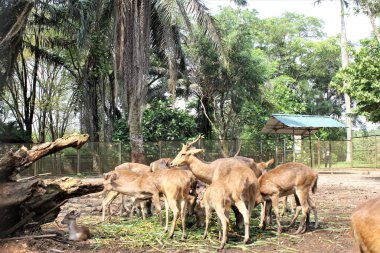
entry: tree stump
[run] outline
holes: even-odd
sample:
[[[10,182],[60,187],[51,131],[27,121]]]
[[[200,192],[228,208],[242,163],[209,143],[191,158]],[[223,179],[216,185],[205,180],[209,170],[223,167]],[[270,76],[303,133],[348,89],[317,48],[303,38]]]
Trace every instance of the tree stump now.
[[[32,177],[25,180],[16,180],[16,176],[34,162],[43,157],[59,151],[68,147],[79,148],[88,141],[90,135],[84,134],[74,134],[69,136],[57,139],[53,142],[48,142],[34,146],[29,151],[26,147],[22,147],[15,152],[9,151],[0,158],[0,216],[3,220],[0,224],[0,237],[5,237],[21,229],[26,224],[33,222],[39,225],[52,221],[56,218],[60,211],[60,206],[64,204],[67,199],[84,195],[95,192],[102,191],[103,187],[101,179],[97,180],[83,180],[65,177],[60,179],[45,181],[37,177]]]

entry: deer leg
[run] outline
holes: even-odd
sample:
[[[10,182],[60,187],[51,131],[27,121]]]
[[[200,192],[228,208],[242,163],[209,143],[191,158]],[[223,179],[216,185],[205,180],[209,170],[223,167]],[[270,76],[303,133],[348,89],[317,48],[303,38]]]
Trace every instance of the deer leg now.
[[[152,195],[152,201],[155,207],[155,211],[156,213],[159,217],[160,224],[161,226],[163,225],[161,209],[161,206],[158,192]]]
[[[244,226],[244,220],[242,215],[239,211],[237,207],[234,205],[233,204],[232,209],[235,215],[236,225],[235,225],[238,230],[242,230]]]
[[[315,224],[314,225],[315,230],[318,226],[318,218],[317,211],[315,203],[311,198],[309,195],[308,200],[308,205],[309,205],[311,210],[313,211]]]
[[[242,215],[244,220],[245,231],[244,242],[243,240],[244,245],[249,239],[249,219],[250,219],[248,210],[245,204],[242,200],[238,200],[240,201],[235,202],[235,206],[237,207],[239,211]]]
[[[176,200],[170,199],[169,201],[169,205],[172,210],[173,214],[173,219],[171,229],[169,234],[169,238],[173,238],[177,219],[178,217],[179,210],[178,206],[178,202]]]
[[[104,199],[103,198],[102,205],[102,220],[104,223],[105,219],[106,211],[107,209],[110,214],[110,205],[115,198],[119,195],[119,193],[114,191],[110,191],[110,193],[109,191]]]
[[[295,213],[294,213],[290,223],[289,226],[290,227],[294,224],[299,215],[299,212],[300,214],[302,207],[301,209],[301,205],[298,197],[294,192],[294,196],[296,207]]]
[[[261,214],[259,228],[263,230],[265,230],[266,226],[266,219],[265,214],[266,214],[265,210],[266,206],[266,202],[264,200],[264,202],[260,204],[261,208]]]
[[[124,212],[127,215],[130,211],[128,207],[126,201],[127,203],[127,196],[123,194],[122,195],[122,207],[120,213],[121,216]]]
[[[164,232],[166,233],[168,231],[169,217],[169,204],[167,199],[165,195],[164,199],[165,207],[165,217],[166,215],[165,225]]]
[[[271,198],[272,202],[273,210],[274,208],[274,213],[276,218],[277,226],[278,226],[277,231],[280,234],[282,232],[282,228],[280,220],[279,212],[279,208],[278,203],[279,205],[279,199],[278,195],[273,195]]]
[[[205,230],[203,235],[203,239],[205,239],[207,236],[208,232],[208,228],[210,220],[211,213],[211,209],[206,203],[205,208]]]
[[[305,189],[301,190],[296,190],[296,193],[300,201],[300,202],[302,209],[302,217],[301,222],[298,229],[295,233],[296,234],[304,233],[306,230],[306,222],[307,214],[309,211],[309,207],[307,202],[308,196],[308,189]]]
[[[215,210],[218,216],[219,223],[221,223],[222,231],[222,237],[218,239],[221,239],[221,242],[220,249],[223,249],[226,243],[227,239],[227,229],[228,219],[225,215],[225,209],[223,208],[218,208]],[[220,233],[220,225],[219,227],[219,235]]]
[[[146,218],[146,212],[145,214],[146,208],[146,202],[144,201],[139,201],[140,206],[142,215],[142,219],[145,220]]]
[[[283,200],[283,207],[282,211],[280,215],[283,216],[285,215],[287,207],[287,196],[285,196],[285,198]]]
[[[186,215],[185,213],[187,204],[186,199],[182,199],[181,201],[180,199],[180,205],[181,209],[180,211],[182,226],[182,240],[185,240],[187,236],[186,233],[186,222],[185,224],[186,219]]]

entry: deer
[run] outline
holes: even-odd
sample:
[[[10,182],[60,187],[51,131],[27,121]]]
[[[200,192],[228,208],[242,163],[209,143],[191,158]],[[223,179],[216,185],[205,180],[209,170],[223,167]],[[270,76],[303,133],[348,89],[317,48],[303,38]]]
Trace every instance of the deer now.
[[[90,236],[90,231],[88,227],[84,226],[79,226],[76,224],[76,220],[80,215],[80,213],[73,210],[64,216],[63,221],[62,219],[61,224],[67,224],[68,226],[69,236],[69,240],[78,241],[83,241],[87,240]]]
[[[244,163],[232,158],[224,158],[218,159],[210,163],[205,162],[196,156],[205,150],[193,148],[192,145],[198,141],[201,137],[201,135],[192,142],[187,144],[183,144],[182,148],[171,163],[171,166],[178,166],[187,165],[196,178],[205,183],[210,184],[216,180],[220,180],[229,186],[227,188],[232,197],[232,202],[243,216],[245,230],[244,241],[245,244],[249,239],[249,226],[252,209],[255,205],[255,199],[258,188],[258,182],[256,177],[252,170]]]
[[[264,207],[261,212],[261,217],[260,228],[265,229],[266,218],[268,215],[272,204],[277,222],[277,232],[281,234],[282,230],[278,205],[280,196],[282,197],[294,194],[297,205],[297,210],[291,221],[289,226],[292,226],[296,220],[301,210],[302,210],[302,219],[299,226],[295,234],[305,233],[306,229],[306,218],[310,208],[311,208],[314,214],[315,222],[314,227],[318,228],[318,220],[316,207],[314,202],[311,198],[309,192],[315,193],[317,189],[318,173],[314,172],[311,168],[301,163],[293,163],[295,162],[279,165],[274,169],[262,175],[259,179],[259,193],[257,194],[256,203],[263,203]]]
[[[227,239],[227,232],[229,221],[229,212],[231,205],[233,201],[232,196],[232,191],[229,190],[227,184],[221,180],[215,180],[206,190],[204,196],[202,200],[201,204],[205,209],[205,231],[202,239],[206,239],[208,232],[208,228],[211,215],[211,210],[215,210],[218,217],[219,229],[219,240],[221,240],[220,249],[223,249],[226,243]],[[222,233],[220,232],[222,227]]]
[[[104,190],[109,192],[107,196],[103,199],[102,204],[103,209],[102,220],[105,221],[105,211],[109,206],[111,202],[115,199],[117,195],[121,193],[134,198],[133,206],[145,200],[152,199],[156,214],[160,217],[160,224],[162,224],[162,218],[160,201],[159,196],[159,191],[157,187],[154,183],[154,179],[151,173],[147,173],[139,174],[135,172],[130,171],[126,169],[119,169],[104,174]]]
[[[354,241],[355,253],[371,253],[380,252],[380,216],[379,212],[380,208],[380,196],[363,203],[356,208],[351,217],[351,223],[352,233]]]
[[[266,169],[274,162],[274,159],[270,159],[269,161],[256,163],[254,159],[242,156],[238,156],[238,155],[240,151],[241,147],[240,145],[238,152],[234,155],[233,159],[234,158],[242,162],[243,162],[249,166],[255,174],[258,179],[263,173],[266,173]],[[234,206],[232,206],[232,208],[234,212],[236,220],[236,224],[237,228],[242,229],[243,225],[243,220],[242,216]],[[261,208],[263,209],[264,207],[262,204]]]
[[[171,228],[168,237],[173,239],[177,219],[179,212],[182,224],[182,240],[186,240],[186,218],[185,211],[187,206],[192,206],[195,201],[195,197],[190,195],[189,196],[190,190],[195,181],[195,177],[190,171],[177,168],[166,169],[164,168],[153,169],[155,170],[152,173],[154,180],[155,185],[158,187],[159,191],[164,197],[166,220],[164,231],[165,233],[168,231],[169,219],[169,209],[172,210],[173,215],[173,219]]]
[[[151,168],[148,166],[143,164],[137,163],[131,163],[127,162],[119,165],[114,168],[115,171],[124,170],[126,170],[139,174],[151,173]],[[106,209],[111,215],[110,206],[112,202],[119,194],[119,192],[108,191],[104,190],[103,192],[102,213],[102,221],[106,221],[105,220]],[[130,217],[132,216],[137,205],[138,204],[140,205],[143,221],[146,217],[145,214],[147,210],[146,203],[147,205],[147,201],[136,201],[132,196],[132,207],[130,211]],[[122,195],[122,206],[124,210],[128,210],[127,206],[125,205],[126,201],[125,195]]]
[[[173,238],[175,227],[179,212],[182,220],[182,240],[186,239],[185,222],[185,211],[189,197],[190,188],[195,178],[191,172],[185,170],[172,168],[171,170],[160,168],[162,169],[154,169],[154,171],[150,173],[140,174],[126,170],[115,170],[105,174],[104,181],[104,188],[109,191],[124,194],[133,197],[137,203],[150,198],[152,198],[156,211],[160,218],[160,223],[162,226],[162,219],[160,201],[159,196],[163,195],[165,203],[166,222],[164,232],[168,232],[169,208],[173,211],[173,222],[169,234],[169,238]],[[106,199],[104,205],[108,204],[109,199]]]

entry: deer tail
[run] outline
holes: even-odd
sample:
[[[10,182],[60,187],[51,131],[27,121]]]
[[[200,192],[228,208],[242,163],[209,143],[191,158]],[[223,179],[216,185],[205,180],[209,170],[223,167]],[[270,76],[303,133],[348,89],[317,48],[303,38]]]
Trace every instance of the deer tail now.
[[[317,188],[318,174],[317,174],[314,180],[312,187],[312,191],[313,195],[315,192],[316,194]]]

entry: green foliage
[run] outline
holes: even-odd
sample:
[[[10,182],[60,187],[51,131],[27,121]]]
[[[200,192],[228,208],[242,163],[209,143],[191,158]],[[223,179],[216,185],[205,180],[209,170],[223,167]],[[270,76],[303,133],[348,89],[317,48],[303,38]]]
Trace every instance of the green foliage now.
[[[194,136],[197,134],[197,129],[194,117],[190,116],[188,111],[180,109],[173,109],[171,99],[167,100],[154,100],[148,109],[146,109],[143,116],[143,132],[144,140],[155,142],[162,140],[180,140],[182,141]],[[122,141],[128,144],[129,140],[128,122],[124,119],[118,120],[117,126],[114,132],[113,139]]]
[[[6,123],[0,122],[0,142],[7,143],[17,143],[28,142],[28,137],[26,133],[21,129],[19,128],[17,123],[13,121]]]
[[[376,39],[371,40],[363,40],[361,43],[361,48],[357,51],[352,52],[354,60],[350,65],[339,73],[334,81],[335,85],[341,88],[341,91],[349,94],[356,102],[356,112],[365,116],[371,121],[380,122],[380,67],[380,46]],[[346,85],[342,85],[345,81]]]

